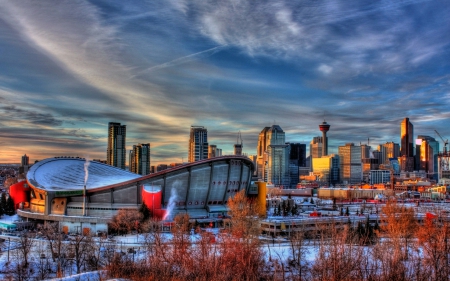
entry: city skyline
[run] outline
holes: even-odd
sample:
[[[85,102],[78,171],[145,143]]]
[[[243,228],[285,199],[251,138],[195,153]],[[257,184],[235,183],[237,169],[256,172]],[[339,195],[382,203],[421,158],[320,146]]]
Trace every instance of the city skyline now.
[[[337,153],[337,147],[349,142],[366,144],[369,138],[372,148],[387,142],[400,143],[400,123],[407,116],[414,126],[414,140],[419,135],[428,135],[441,142],[434,129],[446,139],[450,137],[450,128],[445,124],[450,116],[450,31],[449,6],[442,2],[428,1],[379,2],[365,1],[319,1],[300,3],[289,1],[174,1],[143,3],[134,0],[123,3],[68,1],[52,2],[2,1],[0,7],[0,163],[19,163],[24,153],[30,157],[30,162],[54,156],[67,155],[106,160],[108,122],[117,122],[127,126],[126,150],[139,143],[152,143],[152,164],[187,161],[190,125],[198,125],[208,128],[208,142],[222,148],[225,154],[233,152],[237,132],[241,132],[245,154],[256,154],[259,133],[267,126],[278,125],[285,131],[287,142],[309,144],[314,137],[323,135],[317,126],[325,120],[331,127],[328,136],[328,154]]]

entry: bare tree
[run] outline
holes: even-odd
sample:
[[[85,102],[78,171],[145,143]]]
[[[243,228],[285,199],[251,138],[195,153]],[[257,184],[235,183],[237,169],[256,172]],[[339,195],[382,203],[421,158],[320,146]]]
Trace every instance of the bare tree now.
[[[289,265],[293,268],[292,271],[297,280],[308,280],[309,262],[306,260],[306,256],[309,252],[306,246],[305,239],[305,231],[296,231],[291,234],[290,239],[290,245],[291,255],[292,259],[289,261]]]
[[[109,223],[109,229],[116,232],[120,234],[130,233],[133,230],[139,230],[140,223],[142,220],[143,215],[138,210],[134,210],[121,209],[117,213],[111,220]]]
[[[349,229],[338,225],[333,222],[328,225],[329,231],[323,233],[318,250],[318,254],[314,263],[311,269],[311,274],[312,280],[318,280],[322,281],[329,280],[333,280],[337,281],[344,280],[362,280],[360,273],[360,267],[362,258],[364,254],[363,248],[347,242],[350,240],[351,233]]]
[[[66,236],[67,235],[59,230],[59,222],[54,223],[47,223],[39,228],[40,231],[47,241],[51,252],[51,257],[54,263],[55,261],[57,266],[56,273],[57,271],[57,277],[62,277],[64,273],[63,270],[67,264],[67,257],[66,253],[67,249],[67,245],[64,241]]]
[[[36,278],[39,280],[44,280],[48,278],[52,269],[52,264],[50,260],[49,262],[48,256],[49,252],[47,250],[45,246],[46,243],[40,243],[43,241],[38,241],[37,246],[35,246],[33,250],[34,268],[36,268],[36,274],[37,274]]]
[[[388,235],[389,239],[396,251],[395,254],[402,254],[404,259],[408,259],[410,245],[410,241],[415,235],[417,228],[417,223],[415,216],[414,209],[399,205],[394,201],[388,201],[382,209],[382,219],[381,230]]]
[[[418,231],[418,238],[419,246],[423,251],[423,265],[429,268],[429,275],[432,279],[437,281],[444,280],[449,280],[450,276],[449,251],[450,228],[447,222],[439,222],[438,218],[427,218],[422,226],[421,225]]]
[[[18,245],[17,243],[17,248],[20,255],[19,256],[24,267],[27,267],[29,263],[29,255],[32,249],[34,242],[32,235],[28,233],[25,233],[20,235]]]
[[[91,247],[90,242],[91,237],[89,235],[81,234],[74,237],[72,237],[69,243],[69,258],[73,258],[77,270],[77,274],[81,273],[81,269],[85,263],[87,255],[89,251],[89,247]]]

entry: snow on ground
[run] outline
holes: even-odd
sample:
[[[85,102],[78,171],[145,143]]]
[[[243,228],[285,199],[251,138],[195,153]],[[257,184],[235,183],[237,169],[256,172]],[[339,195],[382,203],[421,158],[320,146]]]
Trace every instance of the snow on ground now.
[[[46,279],[46,281],[82,281],[80,280],[87,281],[96,281],[101,280],[102,274],[104,274],[100,271],[92,271],[94,272],[90,272],[78,274],[62,278],[58,278]],[[113,279],[111,280],[108,281],[117,280],[122,280],[120,279]]]
[[[0,223],[6,223],[10,224],[15,222],[13,221],[19,221],[22,219],[16,214],[11,216],[5,215],[1,216],[0,221]]]

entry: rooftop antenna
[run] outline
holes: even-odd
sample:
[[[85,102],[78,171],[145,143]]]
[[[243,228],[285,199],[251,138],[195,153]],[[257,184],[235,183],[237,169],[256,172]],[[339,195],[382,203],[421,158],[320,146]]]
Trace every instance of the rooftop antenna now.
[[[241,144],[242,146],[243,143],[240,130],[239,130],[237,139],[237,143]]]

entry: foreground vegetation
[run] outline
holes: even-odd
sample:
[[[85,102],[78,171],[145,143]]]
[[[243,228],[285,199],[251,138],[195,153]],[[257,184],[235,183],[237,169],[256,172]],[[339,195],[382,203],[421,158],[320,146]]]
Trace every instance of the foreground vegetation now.
[[[126,249],[105,238],[94,238],[89,235],[77,235],[64,242],[65,235],[58,232],[56,225],[49,224],[41,228],[41,235],[45,237],[45,243],[38,244],[27,235],[22,236],[15,250],[11,253],[14,260],[8,266],[10,280],[42,280],[51,277],[96,270],[103,270],[105,276],[97,278],[125,278],[131,280],[318,280],[365,280],[369,281],[408,280],[449,280],[450,275],[449,254],[449,225],[437,214],[428,216],[423,223],[418,224],[413,210],[389,201],[382,209],[380,224],[361,223],[355,226],[348,224],[337,225],[333,223],[318,226],[314,233],[299,232],[289,237],[287,244],[290,253],[280,255],[272,251],[269,245],[261,242],[257,205],[247,201],[242,191],[229,201],[231,219],[224,230],[215,236],[207,231],[197,230],[196,241],[192,243],[192,226],[187,215],[180,215],[175,218],[170,236],[162,233],[160,222],[150,220],[147,211],[142,209],[140,213],[120,212],[112,221],[111,227],[118,232],[141,231],[145,237],[144,245],[136,252],[135,248]]]

